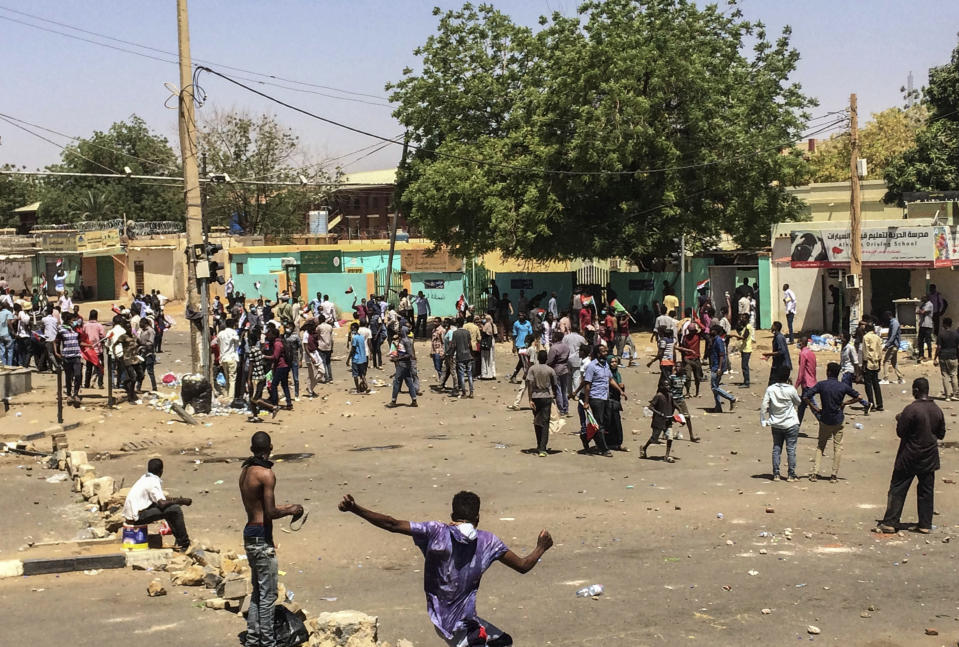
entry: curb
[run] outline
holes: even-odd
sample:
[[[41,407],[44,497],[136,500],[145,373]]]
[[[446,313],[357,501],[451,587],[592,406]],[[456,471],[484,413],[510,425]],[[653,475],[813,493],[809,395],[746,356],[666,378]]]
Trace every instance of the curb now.
[[[32,441],[56,434],[63,433],[74,430],[82,426],[98,423],[99,418],[89,418],[89,419],[67,423],[53,425],[41,431],[21,437],[25,441]]]
[[[4,578],[91,570],[95,569],[100,570],[107,569],[126,568],[126,554],[120,553],[115,554],[97,555],[48,559],[43,558],[19,560],[8,560],[0,562],[0,578]]]
[[[128,551],[107,554],[58,558],[44,558],[0,561],[0,579],[24,576],[93,570],[114,569],[130,567],[136,570],[158,570],[161,564],[165,564],[173,554],[173,549],[149,549],[140,551]]]

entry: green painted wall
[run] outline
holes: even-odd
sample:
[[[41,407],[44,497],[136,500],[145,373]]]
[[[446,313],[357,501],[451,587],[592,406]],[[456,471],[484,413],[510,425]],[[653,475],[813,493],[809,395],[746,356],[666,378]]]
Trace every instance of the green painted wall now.
[[[432,316],[450,316],[456,314],[456,303],[464,291],[463,273],[459,272],[450,273],[438,272],[415,272],[410,274],[410,289],[413,296],[419,291],[423,291],[425,296],[429,299]],[[427,280],[444,280],[445,284],[443,289],[427,289],[423,282]]]
[[[498,272],[494,277],[501,294],[508,294],[515,310],[518,302],[520,289],[512,286],[514,281],[532,281],[531,288],[524,288],[525,295],[527,300],[545,291],[546,295],[540,302],[539,307],[546,308],[552,291],[557,293],[558,308],[560,312],[569,309],[571,301],[575,275],[571,272],[558,272],[548,273],[526,272],[519,273],[507,272]]]
[[[770,326],[772,322],[772,312],[773,296],[776,291],[771,283],[771,260],[769,256],[759,256],[758,261],[759,287],[760,296],[759,301],[759,315],[760,319],[757,323],[757,328],[766,328]]]

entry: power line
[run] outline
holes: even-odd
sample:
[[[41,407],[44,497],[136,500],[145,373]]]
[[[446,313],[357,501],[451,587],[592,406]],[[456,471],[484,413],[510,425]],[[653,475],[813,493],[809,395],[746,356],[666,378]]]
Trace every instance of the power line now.
[[[0,116],[0,119],[15,127],[55,146],[66,152],[68,152],[112,173],[117,174],[117,171],[85,156],[75,150],[69,150],[64,146],[19,124],[4,116]]]
[[[17,122],[75,141],[85,143],[98,148],[116,153],[132,159],[147,163],[157,167],[180,172],[176,166],[157,161],[139,157],[116,148],[110,147],[77,137],[71,136],[66,134],[13,116],[8,114],[0,113],[0,117]]]
[[[715,166],[762,153],[775,151],[792,144],[795,140],[791,140],[768,149],[754,151],[722,160],[669,167],[623,171],[577,171],[528,167],[484,160],[439,151],[410,143],[409,148],[447,158],[465,162],[513,171],[548,175],[571,176],[620,176],[659,173]],[[321,116],[248,86],[227,75],[204,66],[199,66],[198,72],[205,71],[280,105],[325,123],[388,143],[400,145],[403,141],[396,138],[390,138]],[[836,120],[830,127],[843,122],[845,120]]]
[[[157,53],[176,58],[178,54],[170,51],[131,41],[118,38],[105,34],[93,31],[0,5],[0,10],[5,11],[64,28]],[[305,86],[384,101],[388,101],[387,97],[292,79],[197,58],[194,62],[209,64],[243,73],[271,79],[282,82]],[[26,26],[67,37],[137,55],[168,63],[176,63],[176,60],[171,61],[124,48],[120,48],[74,35],[36,25],[8,17],[0,16],[0,18]],[[315,93],[331,98],[348,99],[320,93]],[[303,91],[292,88],[285,88],[296,91]],[[249,79],[254,82],[266,83]],[[390,105],[388,104],[372,104],[376,105]]]

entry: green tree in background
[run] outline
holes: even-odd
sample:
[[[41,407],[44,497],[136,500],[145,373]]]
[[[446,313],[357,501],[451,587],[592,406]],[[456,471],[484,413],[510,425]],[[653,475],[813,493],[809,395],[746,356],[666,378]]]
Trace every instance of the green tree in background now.
[[[934,190],[959,190],[959,45],[953,51],[950,60],[947,64],[929,69],[929,86],[923,92],[923,104],[928,110],[927,126],[917,132],[911,147],[892,161],[886,169],[885,176],[888,187],[884,200],[888,203],[903,204],[902,197],[903,192]]]
[[[182,183],[115,178],[48,177],[43,180],[42,203],[39,221],[45,225],[83,220],[102,220],[126,217],[130,220],[145,221],[169,220],[184,221]],[[140,117],[133,115],[126,121],[116,122],[105,132],[96,131],[92,135],[66,147],[61,154],[61,163],[46,167],[49,171],[82,173],[123,174],[125,166],[135,175],[181,176],[177,157],[166,138],[152,132]]]
[[[406,70],[403,79],[389,87],[413,146],[398,182],[404,209],[429,238],[467,256],[497,249],[510,256],[536,259],[621,256],[637,261],[675,249],[674,239],[681,233],[695,234],[694,246],[703,246],[727,231],[743,246],[767,245],[770,223],[801,217],[801,204],[784,190],[804,177],[805,161],[789,144],[799,139],[812,102],[790,78],[800,56],[789,44],[790,30],[771,41],[763,25],[745,20],[734,1],[724,11],[679,0],[655,0],[641,4],[629,0],[585,1],[576,17],[542,18],[538,32],[518,25],[491,6],[465,4],[461,10],[440,12],[438,29],[415,53],[422,59],[421,71]]]
[[[19,220],[12,211],[16,209],[38,201],[40,194],[40,187],[36,177],[0,174],[0,226],[7,227],[15,227],[19,226]],[[7,171],[26,170],[25,166],[18,168],[8,164],[0,165],[0,170]]]
[[[872,115],[872,120],[859,130],[861,156],[867,160],[867,179],[882,179],[886,169],[891,162],[911,147],[917,134],[926,125],[927,111],[924,105],[918,104],[905,109],[894,107]],[[849,180],[851,152],[849,132],[844,132],[818,144],[815,153],[809,157],[810,182],[840,182]]]
[[[298,233],[304,231],[307,212],[310,208],[325,201],[333,187],[291,186],[269,183],[331,182],[334,178],[318,165],[303,165],[298,136],[290,129],[282,126],[272,114],[253,115],[245,112],[214,112],[199,126],[199,143],[201,158],[205,156],[208,174],[227,174],[231,181],[227,183],[205,184],[207,224],[228,226],[236,213],[240,225],[249,233]]]

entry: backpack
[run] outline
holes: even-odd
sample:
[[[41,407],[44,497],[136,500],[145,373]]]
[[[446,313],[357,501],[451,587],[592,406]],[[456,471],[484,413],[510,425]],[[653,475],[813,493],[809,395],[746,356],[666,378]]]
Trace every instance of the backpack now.
[[[282,338],[283,348],[283,356],[288,366],[292,367],[297,362],[299,346],[300,343],[299,338],[295,331],[292,331]]]

